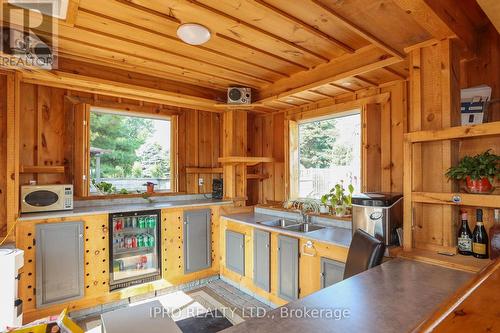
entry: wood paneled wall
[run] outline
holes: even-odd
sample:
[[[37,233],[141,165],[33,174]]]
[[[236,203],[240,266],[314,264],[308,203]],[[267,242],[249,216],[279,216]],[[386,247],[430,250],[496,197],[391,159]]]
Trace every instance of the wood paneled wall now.
[[[275,163],[264,163],[251,168],[248,173],[262,174],[267,178],[263,179],[252,179],[248,181],[248,204],[264,203],[270,201],[284,201],[286,197],[285,192],[285,120],[284,113],[276,113],[271,115],[253,114],[249,114],[248,119],[248,156],[253,156],[274,157]]]
[[[21,165],[55,166],[63,165],[67,168],[64,174],[21,174],[21,184],[27,184],[31,180],[35,180],[40,184],[72,182],[73,172],[73,104],[66,96],[70,96],[72,101],[81,101],[91,104],[141,113],[161,114],[178,116],[178,135],[177,139],[178,171],[178,191],[190,193],[210,193],[213,174],[186,174],[186,167],[216,167],[220,151],[220,140],[221,116],[217,113],[187,109],[167,107],[162,105],[118,98],[107,96],[96,96],[91,94],[31,84],[22,84],[20,153],[21,157]],[[198,186],[198,178],[202,178],[204,182],[203,186]]]
[[[6,117],[7,111],[7,98],[1,98],[0,101],[0,235],[5,235],[7,231],[6,214],[6,205],[7,169],[6,163],[7,159],[6,157],[7,151],[7,133],[6,129],[7,121]],[[7,76],[3,75],[0,75],[0,96],[7,96]]]
[[[179,116],[178,143],[178,160],[179,178],[178,189],[180,192],[195,193],[211,193],[213,179],[220,176],[220,174],[186,174],[186,167],[219,167],[218,159],[221,155],[222,145],[221,141],[222,137],[221,133],[222,129],[222,114],[203,111],[185,109]],[[203,179],[203,185],[199,186],[198,179]]]

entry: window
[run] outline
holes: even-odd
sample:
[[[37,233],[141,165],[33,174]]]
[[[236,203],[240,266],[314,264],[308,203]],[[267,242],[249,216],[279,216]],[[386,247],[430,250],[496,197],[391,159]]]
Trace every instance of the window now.
[[[90,176],[89,191],[90,195],[103,194],[124,194],[146,192],[146,183],[155,183],[155,191],[172,191],[171,166],[171,121],[167,118],[150,118],[98,108],[90,108],[90,122],[89,134],[90,152]]]
[[[354,187],[356,192],[360,191],[361,183],[360,179],[361,167],[361,112],[357,112],[333,118],[302,123],[298,124],[298,155],[299,159],[298,172],[298,195],[302,198],[308,197],[319,198],[338,183],[343,183],[345,188],[351,183]]]

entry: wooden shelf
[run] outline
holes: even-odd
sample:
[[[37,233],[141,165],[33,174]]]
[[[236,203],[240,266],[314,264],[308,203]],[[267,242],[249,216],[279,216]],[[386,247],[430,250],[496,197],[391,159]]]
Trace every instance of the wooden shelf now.
[[[261,163],[270,163],[275,161],[275,159],[271,157],[257,157],[235,156],[230,156],[228,157],[222,157],[218,159],[219,162],[223,164],[245,164],[248,166],[252,166]]]
[[[479,272],[491,263],[491,260],[487,259],[478,259],[471,256],[465,256],[457,254],[453,256],[448,256],[439,254],[435,251],[419,249],[413,249],[410,251],[402,251],[399,253],[399,257],[414,260],[431,264],[450,268],[475,273]]]
[[[200,167],[196,168],[186,168],[186,173],[189,174],[194,174],[198,173],[205,174],[222,174],[224,169],[220,168]]]
[[[421,203],[437,204],[441,204],[461,206],[474,206],[496,208],[500,208],[500,195],[490,194],[480,194],[458,193],[446,193],[424,192],[412,192],[412,202]]]
[[[20,173],[38,173],[53,174],[57,174],[64,173],[65,171],[65,167],[63,166],[20,166]]]
[[[268,175],[260,174],[247,174],[247,179],[252,179],[263,180],[269,178],[269,176]]]
[[[435,141],[444,140],[468,138],[484,136],[500,135],[500,121],[475,125],[451,127],[446,129],[429,131],[418,131],[405,134],[405,140],[414,143]]]

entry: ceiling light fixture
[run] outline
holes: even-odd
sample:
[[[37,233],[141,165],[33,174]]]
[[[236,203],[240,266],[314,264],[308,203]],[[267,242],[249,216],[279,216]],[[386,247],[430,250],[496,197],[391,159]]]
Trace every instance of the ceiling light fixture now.
[[[200,24],[194,23],[187,23],[179,26],[177,30],[177,36],[183,41],[188,44],[193,45],[200,45],[206,43],[210,39],[211,35],[210,31],[204,26]]]

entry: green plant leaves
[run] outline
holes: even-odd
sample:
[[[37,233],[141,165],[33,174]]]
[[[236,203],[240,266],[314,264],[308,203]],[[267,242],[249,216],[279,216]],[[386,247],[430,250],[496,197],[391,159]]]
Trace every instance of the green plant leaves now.
[[[487,178],[492,183],[494,182],[494,178],[500,177],[500,156],[490,153],[491,149],[490,149],[482,153],[474,156],[464,156],[457,166],[449,168],[445,174],[449,179],[462,180],[469,176],[474,180],[478,180],[482,178]]]

